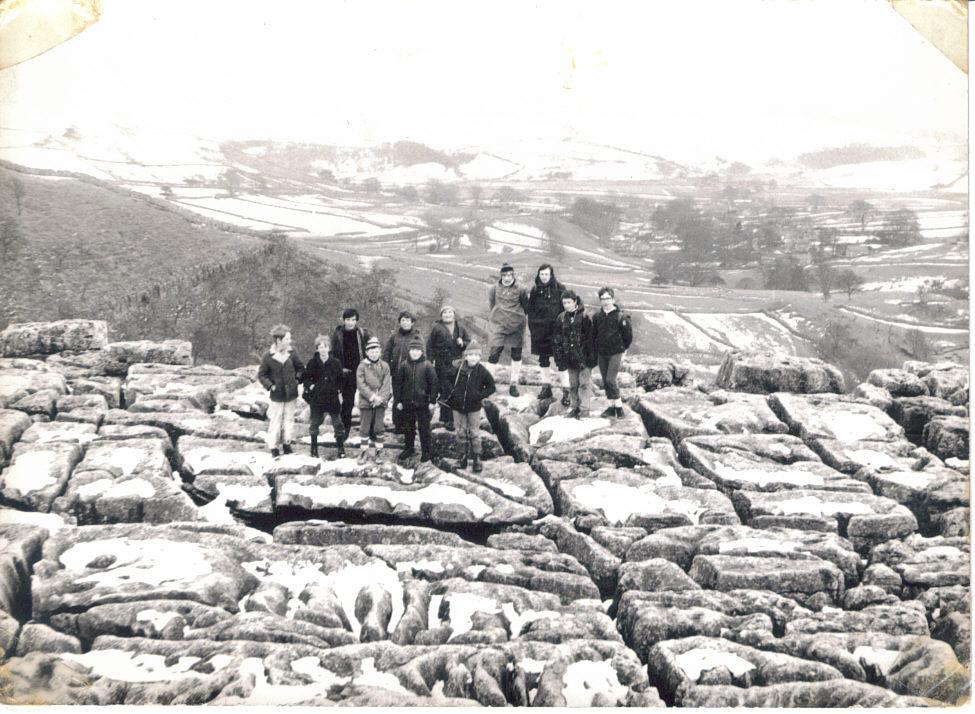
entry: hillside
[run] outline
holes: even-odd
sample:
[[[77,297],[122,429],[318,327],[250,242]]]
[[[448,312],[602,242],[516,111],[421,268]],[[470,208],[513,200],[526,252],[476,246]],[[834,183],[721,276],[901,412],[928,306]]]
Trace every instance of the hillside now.
[[[183,279],[192,280],[212,270],[267,247],[266,240],[179,210],[164,202],[139,195],[112,185],[55,175],[45,176],[0,168],[0,217],[17,230],[5,244],[2,320],[64,318],[92,312],[105,315],[158,286]]]
[[[184,341],[109,342],[104,322],[81,320],[10,326],[0,334],[0,698],[2,704],[660,707],[887,707],[962,705],[970,695],[970,598],[968,369],[913,361],[853,386],[830,363],[758,352],[729,354],[716,375],[702,365],[630,353],[620,375],[624,417],[568,419],[558,399],[540,399],[540,370],[523,370],[520,397],[509,397],[507,367],[491,367],[500,389],[485,401],[481,473],[461,467],[462,443],[439,424],[433,430],[433,461],[338,458],[333,431],[320,433],[321,456],[308,455],[308,409],[298,408],[296,453],[273,458],[265,446],[268,400],[252,365],[228,369],[195,363],[195,345]],[[609,404],[597,380],[592,405],[596,415]],[[403,447],[403,436],[386,432],[386,455]]]

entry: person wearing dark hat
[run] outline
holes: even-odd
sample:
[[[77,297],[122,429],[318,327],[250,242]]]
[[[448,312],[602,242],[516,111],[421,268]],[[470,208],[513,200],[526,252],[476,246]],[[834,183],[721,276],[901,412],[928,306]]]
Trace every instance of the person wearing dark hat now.
[[[451,385],[451,370],[455,362],[460,360],[466,347],[470,342],[469,334],[456,318],[456,313],[452,306],[446,305],[441,308],[440,319],[435,322],[428,337],[425,356],[434,364],[439,382],[439,398],[446,399],[449,394]],[[448,431],[454,431],[453,410],[440,405],[440,420]]]
[[[435,369],[425,358],[422,340],[416,335],[407,346],[407,359],[398,365],[398,377],[394,382],[394,409],[402,413],[405,437],[405,447],[399,456],[400,460],[404,461],[415,455],[415,436],[419,429],[421,449],[421,463],[431,461],[431,410],[436,403],[438,391],[438,382]]]
[[[491,287],[489,293],[489,363],[497,364],[505,348],[509,349],[511,365],[509,393],[513,396],[520,395],[517,386],[522,364],[522,351],[526,319],[527,291],[518,284],[513,267],[505,262],[501,267],[498,282]]]
[[[341,417],[340,391],[344,382],[344,377],[341,362],[330,354],[330,338],[325,335],[318,335],[315,342],[317,350],[306,366],[302,376],[303,397],[310,407],[309,433],[311,442],[310,455],[318,458],[318,436],[326,414],[330,417],[337,447],[337,458],[345,458],[344,445],[346,434]]]
[[[631,318],[616,304],[614,290],[609,287],[603,287],[598,292],[601,308],[593,318],[595,349],[607,399],[611,400],[610,405],[600,416],[620,418],[624,417],[623,406],[617,382],[617,377],[623,355],[632,343],[633,335]]]
[[[591,391],[591,370],[597,363],[593,333],[592,321],[585,312],[579,296],[570,289],[562,294],[563,310],[557,320],[557,328],[554,338],[554,355],[559,367],[568,371],[570,387],[570,411],[566,416],[573,418],[586,418],[589,414]]]
[[[269,392],[267,444],[273,457],[279,457],[279,447],[284,454],[292,454],[291,443],[294,437],[294,423],[299,392],[298,387],[304,365],[293,350],[291,332],[288,326],[280,324],[271,328],[272,344],[260,363],[257,376],[259,383]]]
[[[394,395],[397,392],[397,383],[400,363],[407,361],[407,346],[413,339],[420,339],[420,332],[415,326],[415,316],[407,310],[402,310],[399,315],[397,328],[393,330],[388,339],[383,350],[382,359],[389,365],[392,375]],[[405,427],[403,419],[403,411],[395,408],[397,402],[394,397],[394,408],[392,416],[394,433],[403,433]]]
[[[537,356],[542,370],[543,385],[538,395],[539,400],[552,398],[553,382],[562,385],[562,404],[569,406],[569,394],[568,373],[563,370],[559,371],[552,358],[552,343],[558,315],[563,311],[561,296],[566,288],[556,279],[553,267],[547,263],[540,266],[536,274],[534,284],[529,291],[526,308],[532,354]]]
[[[375,462],[382,461],[385,408],[392,396],[392,383],[390,369],[387,363],[381,359],[381,345],[378,338],[370,337],[365,347],[365,358],[359,364],[356,375],[359,398],[358,403],[360,414],[360,455],[358,460],[360,464],[365,464],[368,460],[367,448],[373,448]]]
[[[338,359],[342,365],[344,378],[341,394],[341,417],[346,434],[351,434],[352,414],[357,386],[357,369],[365,354],[364,347],[371,337],[368,331],[358,326],[359,314],[355,308],[348,308],[343,311],[341,324],[336,327],[331,336],[331,348],[330,353]]]
[[[481,451],[480,424],[482,412],[482,401],[494,393],[496,389],[494,380],[489,370],[480,363],[481,349],[476,341],[472,341],[465,349],[464,357],[457,367],[452,367],[451,380],[451,390],[447,400],[452,409],[459,441],[464,450],[457,467],[462,470],[467,468],[469,455],[472,459],[472,470],[477,473],[482,471],[480,460]]]

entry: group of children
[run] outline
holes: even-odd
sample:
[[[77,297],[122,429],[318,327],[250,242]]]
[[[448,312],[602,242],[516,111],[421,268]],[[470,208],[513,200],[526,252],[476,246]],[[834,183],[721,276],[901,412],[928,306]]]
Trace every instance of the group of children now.
[[[431,412],[439,405],[441,422],[450,431],[456,430],[464,451],[458,467],[481,472],[479,427],[483,400],[496,392],[494,378],[481,361],[481,349],[457,320],[453,307],[444,306],[424,345],[411,312],[400,312],[398,325],[385,344],[358,325],[359,313],[351,307],[343,312],[342,321],[330,335],[317,335],[314,355],[305,366],[293,351],[290,328],[277,324],[271,331],[273,344],[260,363],[258,381],[269,393],[267,442],[273,456],[291,453],[298,392],[310,404],[310,455],[318,457],[318,436],[326,415],[331,420],[339,458],[345,457],[344,443],[351,430],[353,405],[357,394],[360,417],[360,464],[382,460],[385,411],[392,401],[394,430],[405,435],[405,447],[398,458],[405,461],[415,455],[416,436],[419,431],[421,463],[432,460]],[[557,379],[563,388],[562,403],[570,408],[568,417],[588,417],[591,394],[591,371],[598,365],[610,405],[600,416],[622,418],[622,405],[616,380],[622,356],[633,340],[630,319],[615,303],[614,291],[606,286],[599,290],[600,310],[590,319],[578,295],[557,281],[551,264],[539,267],[531,290],[519,287],[512,266],[504,264],[489,294],[489,363],[497,363],[506,347],[511,357],[510,394],[517,397],[526,321],[531,335],[531,350],[547,373],[539,399],[553,398],[552,383]]]

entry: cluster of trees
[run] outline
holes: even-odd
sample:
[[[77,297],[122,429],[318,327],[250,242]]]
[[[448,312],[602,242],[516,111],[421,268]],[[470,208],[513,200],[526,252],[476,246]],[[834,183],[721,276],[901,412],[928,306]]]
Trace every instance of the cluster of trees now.
[[[108,315],[94,305],[88,315],[105,317],[120,335],[120,339],[173,338],[191,340],[198,360],[230,367],[255,362],[268,345],[268,331],[274,323],[283,321],[292,327],[296,342],[306,359],[316,333],[334,328],[339,322],[342,309],[353,305],[360,311],[362,324],[381,332],[391,329],[399,308],[390,288],[395,285],[395,271],[375,268],[366,274],[338,269],[302,251],[286,239],[277,239],[271,251],[243,262],[236,270],[217,275],[211,279],[160,294],[149,294],[136,308],[119,315]]]
[[[570,210],[570,220],[580,227],[601,239],[607,239],[618,231],[622,211],[616,204],[597,200],[586,197],[579,197],[573,203]]]

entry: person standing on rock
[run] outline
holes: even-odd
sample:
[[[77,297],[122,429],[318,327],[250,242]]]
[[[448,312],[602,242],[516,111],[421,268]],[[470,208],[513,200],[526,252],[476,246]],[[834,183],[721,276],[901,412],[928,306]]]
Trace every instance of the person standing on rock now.
[[[609,287],[602,287],[598,293],[601,308],[593,317],[593,333],[598,364],[607,398],[611,404],[600,416],[623,418],[623,406],[617,382],[617,378],[623,355],[632,343],[633,336],[630,316],[622,311],[616,303],[614,290]]]
[[[359,363],[356,374],[356,378],[359,397],[358,406],[360,413],[360,447],[359,464],[365,464],[368,460],[368,448],[374,448],[374,460],[378,462],[382,461],[385,408],[392,396],[392,381],[389,365],[381,359],[381,345],[378,338],[371,336],[366,344],[365,359]]]
[[[435,322],[427,340],[426,357],[434,364],[439,384],[439,399],[447,400],[452,384],[452,368],[462,357],[470,339],[468,332],[456,319],[454,307],[444,305],[440,312],[440,319]],[[453,410],[440,405],[440,420],[448,431],[454,431]]]
[[[311,441],[310,456],[318,457],[318,436],[326,414],[330,418],[337,447],[337,458],[345,458],[344,445],[346,434],[341,417],[341,409],[340,392],[345,380],[341,362],[330,354],[330,338],[325,335],[318,335],[315,342],[317,350],[306,366],[302,378],[303,388],[303,397],[310,405],[310,419],[309,432]]]
[[[538,395],[539,400],[553,398],[552,384],[557,381],[562,387],[562,405],[570,406],[568,376],[567,371],[559,370],[552,359],[553,337],[556,326],[556,319],[563,309],[561,297],[566,288],[556,279],[553,267],[549,264],[542,264],[536,274],[534,284],[528,294],[526,311],[530,335],[531,353],[538,357],[543,376],[543,386]],[[549,371],[546,376],[546,367]]]
[[[501,267],[499,281],[492,286],[489,292],[489,323],[490,337],[488,363],[497,364],[505,347],[509,349],[511,363],[509,392],[511,396],[519,396],[518,384],[522,363],[522,351],[526,318],[527,291],[518,285],[513,267],[506,262]]]
[[[414,448],[417,429],[419,430],[421,449],[421,463],[430,461],[432,452],[431,419],[431,411],[436,403],[439,387],[435,368],[425,358],[422,340],[417,336],[409,344],[407,349],[408,355],[406,360],[400,363],[397,378],[394,382],[394,409],[401,412],[405,435],[405,447],[398,457],[403,462],[416,454]]]
[[[483,470],[480,462],[481,442],[479,431],[482,411],[482,401],[496,392],[496,386],[491,373],[480,363],[481,350],[476,341],[472,341],[465,349],[464,358],[457,367],[452,368],[450,392],[446,399],[453,411],[453,415],[459,441],[464,451],[458,465],[458,469],[467,469],[468,457],[473,458],[472,469],[476,473]]]
[[[273,457],[279,457],[279,448],[285,454],[292,454],[291,443],[294,438],[294,423],[299,392],[298,386],[304,366],[292,348],[292,338],[290,328],[282,323],[272,327],[271,334],[273,343],[269,350],[263,357],[258,370],[258,381],[269,393],[270,401],[267,412],[268,420],[267,445]]]
[[[392,375],[394,396],[397,393],[397,384],[400,364],[407,361],[407,345],[415,339],[421,339],[419,330],[415,326],[415,317],[411,312],[404,310],[399,314],[397,327],[390,335],[383,349],[382,359],[389,365]],[[403,433],[405,429],[405,423],[403,419],[403,411],[395,408],[397,403],[395,396],[394,397],[394,408],[392,416],[394,433]]]
[[[341,416],[345,432],[351,435],[352,414],[357,386],[357,369],[365,355],[364,347],[371,337],[368,331],[358,326],[359,314],[355,308],[348,308],[343,311],[341,324],[336,327],[331,336],[331,353],[341,362],[344,378],[341,393]]]
[[[557,327],[554,338],[554,356],[559,367],[568,371],[570,387],[570,410],[566,416],[570,418],[584,418],[588,416],[591,396],[591,369],[597,365],[592,322],[585,312],[580,299],[575,292],[568,290],[561,295],[564,310],[557,319]]]

